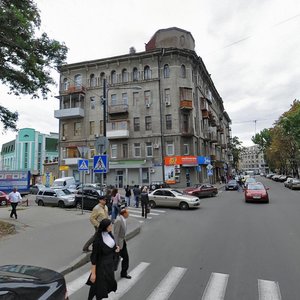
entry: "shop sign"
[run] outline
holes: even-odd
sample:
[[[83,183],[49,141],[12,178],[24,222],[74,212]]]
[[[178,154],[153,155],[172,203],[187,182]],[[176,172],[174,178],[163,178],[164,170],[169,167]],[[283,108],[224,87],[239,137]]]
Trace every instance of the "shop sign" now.
[[[198,163],[200,165],[206,165],[211,164],[211,160],[210,157],[200,156],[197,157]]]
[[[174,156],[170,157],[165,157],[165,164],[166,166],[175,165],[194,166],[197,166],[198,164],[197,157],[195,156]]]

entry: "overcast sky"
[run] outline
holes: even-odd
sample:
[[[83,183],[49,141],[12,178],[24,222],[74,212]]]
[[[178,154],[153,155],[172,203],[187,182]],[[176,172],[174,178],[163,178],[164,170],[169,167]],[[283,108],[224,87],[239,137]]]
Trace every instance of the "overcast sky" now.
[[[294,99],[300,99],[300,0],[294,0],[163,0],[112,0],[108,1],[94,0],[35,0],[41,12],[42,28],[50,37],[65,43],[69,49],[67,63],[71,63],[120,55],[128,53],[131,46],[135,47],[138,53],[145,50],[145,45],[157,30],[170,27],[178,27],[191,32],[195,40],[197,55],[202,58],[223,101],[224,106],[232,121],[232,133],[242,141],[244,146],[252,146],[251,137],[265,128],[271,127],[281,114],[288,110]],[[58,87],[54,86],[48,100],[32,100],[28,97],[18,97],[7,95],[7,89],[0,85],[0,104],[20,113],[18,128],[31,127],[43,133],[58,132],[58,120],[54,118],[54,110],[58,108],[58,100],[53,97],[58,94]],[[15,133],[9,131],[0,135],[0,145],[15,138]],[[57,82],[59,78],[57,73],[53,73]]]

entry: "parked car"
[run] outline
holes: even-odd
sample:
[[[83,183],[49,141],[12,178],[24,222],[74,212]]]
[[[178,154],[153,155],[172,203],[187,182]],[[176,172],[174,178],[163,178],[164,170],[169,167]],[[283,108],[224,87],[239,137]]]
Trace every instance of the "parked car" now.
[[[292,178],[292,176],[288,175],[281,175],[278,179],[277,181],[282,182],[286,181],[288,178]]]
[[[36,299],[59,300],[69,300],[67,293],[66,283],[63,275],[55,271],[41,267],[25,265],[5,265],[0,267],[0,299],[15,300],[29,300]]]
[[[52,188],[47,188],[40,190],[36,196],[35,202],[40,206],[48,205],[62,207],[60,208],[67,207],[71,207],[75,205],[75,195],[66,189],[66,190],[62,189]]]
[[[9,200],[8,201],[8,196],[5,192],[1,191],[0,192],[0,206],[4,206],[8,204]]]
[[[255,182],[257,183],[248,183],[247,187],[245,189],[244,187],[244,192],[245,202],[248,202],[253,201],[269,203],[269,196],[267,190],[269,190],[269,188],[265,188],[265,186],[261,183],[259,182]]]
[[[34,184],[36,185],[31,185],[30,188],[30,194],[37,194],[40,190],[45,188],[45,185],[41,184]]]
[[[210,184],[196,184],[192,187],[189,187],[183,190],[183,193],[186,194],[198,197],[198,198],[202,197],[206,197],[215,196],[218,194],[218,189],[214,186]]]
[[[293,190],[296,189],[300,189],[300,180],[295,178],[294,178],[290,181],[289,182],[287,187]]]
[[[279,179],[281,175],[274,175],[273,177],[272,175],[272,180],[275,181],[279,181]]]
[[[277,174],[271,173],[270,173],[266,175],[266,178],[273,179],[271,178]]]
[[[75,196],[75,204],[76,208],[81,209],[82,209],[82,199],[83,201],[83,209],[88,210],[92,210],[99,202],[100,190],[92,187],[84,187],[83,190],[81,189],[78,190]]]
[[[153,191],[148,194],[150,206],[151,208],[155,208],[157,206],[174,207],[178,207],[181,209],[187,209],[195,207],[197,207],[200,205],[201,201],[198,197],[184,194],[181,192],[177,190],[169,188],[160,188],[162,189],[157,189]]]
[[[292,178],[288,177],[284,182],[284,186],[288,188],[289,188],[289,185],[294,178]]]
[[[239,185],[237,181],[235,180],[229,180],[226,184],[225,186],[225,190],[237,190],[239,189]]]
[[[162,181],[153,181],[152,183],[151,181],[150,187],[150,191],[151,191],[161,188],[170,188],[170,186],[166,183]]]

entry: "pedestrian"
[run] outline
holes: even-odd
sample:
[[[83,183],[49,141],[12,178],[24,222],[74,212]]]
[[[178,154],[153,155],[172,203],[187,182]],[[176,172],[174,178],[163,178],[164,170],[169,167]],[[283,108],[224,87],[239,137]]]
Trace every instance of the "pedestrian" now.
[[[16,210],[18,203],[22,201],[22,198],[20,194],[17,190],[17,188],[13,188],[13,190],[8,196],[8,200],[10,201],[11,207],[12,209],[10,214],[10,218],[13,218],[13,214],[15,217],[16,220],[17,218],[17,212]]]
[[[112,216],[111,214],[112,223],[114,223],[114,221],[116,218],[118,216],[122,201],[121,202],[121,197],[119,193],[117,188],[114,188],[112,191],[112,195],[111,199],[112,205]]]
[[[129,255],[128,255],[126,239],[125,240],[127,225],[127,219],[129,215],[129,211],[125,208],[120,211],[120,215],[117,218],[114,224],[114,235],[117,247],[118,245],[120,249],[120,250],[119,254],[122,259],[121,269],[121,273],[120,275],[122,278],[131,279],[131,275],[128,275],[127,271],[129,267]]]
[[[142,218],[143,217],[147,218],[147,216],[149,209],[149,203],[148,190],[147,186],[144,186],[142,190],[141,197],[142,214]]]
[[[133,191],[135,203],[135,207],[137,208],[139,207],[139,203],[140,199],[141,191],[140,187],[137,185],[135,185]]]
[[[106,205],[106,197],[104,196],[100,196],[98,197],[99,203],[93,208],[92,212],[90,216],[90,221],[93,226],[94,226],[95,232],[85,244],[84,244],[83,248],[83,252],[90,252],[89,247],[94,241],[96,237],[99,225],[102,220],[108,218],[108,209]]]
[[[128,184],[125,188],[125,196],[126,206],[130,206],[131,190]]]
[[[112,213],[112,206],[111,199],[112,195],[110,194],[112,194],[112,190],[111,189],[107,189],[105,197],[106,199],[106,204],[108,208],[108,215],[110,216]]]
[[[119,252],[119,247],[117,246],[112,233],[112,225],[111,220],[107,219],[103,219],[100,223],[95,240],[93,243],[93,248],[90,259],[91,261],[91,272],[88,281],[85,283],[90,286],[88,300],[92,300],[95,296],[97,300],[108,298],[108,294],[113,291],[115,292],[117,289],[117,283],[115,279],[114,272],[114,262],[116,254]]]

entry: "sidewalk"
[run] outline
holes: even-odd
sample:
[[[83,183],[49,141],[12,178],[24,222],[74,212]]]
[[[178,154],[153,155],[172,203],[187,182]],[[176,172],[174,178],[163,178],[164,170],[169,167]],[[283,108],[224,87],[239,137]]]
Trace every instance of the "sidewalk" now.
[[[0,240],[0,265],[13,264],[21,264],[34,265],[48,268],[59,271],[64,275],[81,266],[89,261],[90,253],[83,253],[82,250],[83,245],[94,232],[94,229],[89,221],[90,212],[81,213],[81,210],[71,209],[63,209],[48,207],[41,207],[33,205],[18,207],[18,219],[16,220],[9,217],[11,207],[0,207],[0,220],[16,225],[16,234],[6,236]],[[129,217],[128,222],[127,239],[130,239],[140,232],[141,228],[141,224],[133,218]]]

